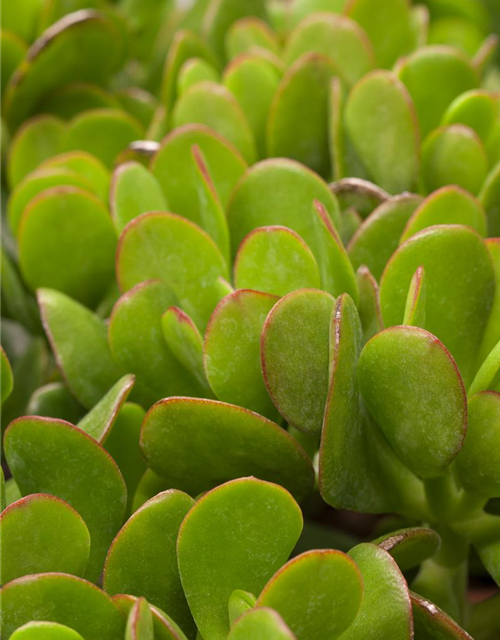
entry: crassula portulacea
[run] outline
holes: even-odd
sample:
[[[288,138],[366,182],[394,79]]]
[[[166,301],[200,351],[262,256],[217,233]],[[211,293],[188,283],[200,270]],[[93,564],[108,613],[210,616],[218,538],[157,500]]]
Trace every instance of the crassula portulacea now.
[[[0,527],[1,637],[13,640],[494,640],[500,639],[500,131],[499,2],[487,0],[3,0],[1,40],[2,121],[2,316],[1,383],[3,464]]]

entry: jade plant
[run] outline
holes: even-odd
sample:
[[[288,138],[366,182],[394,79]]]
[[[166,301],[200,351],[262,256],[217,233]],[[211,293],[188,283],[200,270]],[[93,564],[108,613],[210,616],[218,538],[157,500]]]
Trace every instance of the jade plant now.
[[[497,640],[500,635],[500,121],[499,13],[497,0],[215,0],[6,0],[2,5],[1,55],[2,105],[1,389],[3,458],[0,525],[1,637],[19,640]]]

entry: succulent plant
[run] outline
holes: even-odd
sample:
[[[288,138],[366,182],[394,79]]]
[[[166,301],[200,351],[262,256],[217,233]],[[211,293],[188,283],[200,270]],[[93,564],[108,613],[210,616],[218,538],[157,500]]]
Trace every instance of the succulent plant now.
[[[435,640],[498,640],[500,633],[500,69],[497,48],[500,19],[497,0],[204,0],[20,0],[3,3],[1,41],[3,185],[1,382],[3,461],[0,527],[2,638],[16,640]],[[357,517],[363,530],[348,525]]]

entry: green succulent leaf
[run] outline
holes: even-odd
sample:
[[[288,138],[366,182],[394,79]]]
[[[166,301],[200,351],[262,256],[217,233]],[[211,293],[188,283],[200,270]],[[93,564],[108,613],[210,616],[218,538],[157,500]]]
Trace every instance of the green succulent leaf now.
[[[364,594],[359,612],[353,623],[342,636],[344,640],[357,640],[361,637],[369,637],[377,640],[390,637],[394,640],[411,640],[413,633],[413,625],[410,598],[407,584],[396,563],[388,553],[376,545],[364,543],[355,547],[349,553],[360,570],[364,586]]]
[[[253,608],[256,602],[256,597],[251,593],[238,589],[236,589],[231,595],[228,602],[228,609],[231,628],[235,622],[239,617]]]
[[[130,375],[126,375],[119,380],[107,393],[77,424],[78,428],[84,431],[100,443],[103,443],[108,437],[118,415],[121,409],[133,387],[135,380],[134,376]]]
[[[127,620],[127,624],[125,636],[125,640],[154,640],[153,617],[149,605],[145,598],[141,597],[134,603]]]
[[[204,226],[200,208],[200,178],[199,167],[193,160],[192,150],[195,145],[199,148],[222,206],[226,207],[234,187],[245,171],[247,165],[240,154],[231,144],[209,128],[198,124],[190,124],[174,130],[165,138],[151,162],[151,169],[161,186],[172,210],[201,226]]]
[[[191,87],[201,82],[208,81],[218,83],[220,80],[219,74],[215,66],[201,57],[194,57],[185,61],[179,71],[177,79],[177,94],[180,96]]]
[[[386,71],[375,71],[366,76],[356,84],[348,97],[344,113],[346,133],[362,164],[367,172],[378,185],[392,194],[413,190],[417,183],[419,166],[419,134],[418,125],[412,101],[405,87],[395,75]]]
[[[63,140],[66,130],[66,124],[59,119],[49,115],[43,115],[26,121],[16,134],[11,142],[7,164],[7,174],[9,185],[12,189],[18,186],[22,179],[38,167],[41,162],[59,153],[62,149]]]
[[[114,307],[109,324],[109,344],[114,358],[125,370],[129,370],[137,376],[139,398],[146,408],[157,400],[166,396],[182,393],[197,395],[201,390],[200,386],[194,378],[176,358],[163,338],[162,325],[162,315],[169,307],[177,302],[176,298],[164,282],[155,280],[141,283],[132,288],[120,298]]]
[[[107,331],[105,323],[88,309],[60,292],[47,289],[42,289],[37,292],[42,319],[47,336],[51,344],[56,361],[69,388],[83,406],[90,410],[100,400],[122,375],[122,371],[113,359],[107,341]],[[75,348],[75,337],[80,346]]]
[[[5,585],[1,590],[3,611],[1,629],[3,638],[9,639],[15,630],[30,621],[45,620],[66,625],[76,631],[86,640],[98,638],[105,640],[113,640],[123,637],[125,629],[125,619],[120,610],[106,594],[94,585],[80,578],[62,573],[44,573],[20,578]]]
[[[152,605],[148,605],[152,614],[154,637],[158,640],[187,640],[186,636],[174,620],[163,611]],[[131,610],[138,599],[134,596],[123,594],[117,595],[111,599],[126,616],[130,615]]]
[[[252,609],[238,619],[229,633],[228,640],[260,640],[264,637],[268,640],[296,640],[296,638],[277,612],[267,607],[261,607]]]
[[[107,90],[95,84],[83,82],[77,82],[71,84],[65,85],[51,93],[41,102],[39,110],[43,112],[52,114],[65,120],[69,120],[87,110],[100,109],[119,109],[121,105],[119,101]]]
[[[498,204],[500,200],[500,161],[490,172],[486,178],[480,193],[479,198],[487,214],[489,236],[500,236],[500,205]]]
[[[478,194],[488,173],[488,160],[482,142],[473,130],[461,124],[457,124],[435,130],[430,134],[424,142],[422,148],[422,178],[428,192],[450,184],[454,184],[474,194]]]
[[[52,156],[43,161],[38,167],[37,172],[47,169],[60,168],[67,169],[76,173],[82,177],[88,184],[93,192],[103,201],[107,201],[110,178],[109,172],[102,162],[93,156],[83,151],[72,151]]]
[[[371,337],[383,329],[383,322],[380,308],[379,291],[378,283],[366,266],[360,266],[357,272],[357,277],[360,296],[359,297],[358,310],[362,328],[364,341],[368,341]]]
[[[89,561],[85,574],[88,579],[95,580],[99,577],[108,547],[123,520],[126,502],[126,486],[118,468],[109,454],[89,436],[69,423],[60,420],[38,417],[26,417],[15,420],[6,431],[4,441],[5,455],[16,482],[24,495],[40,492],[48,493],[69,503],[82,516],[89,530],[92,542]]]
[[[419,267],[415,272],[411,280],[406,301],[405,311],[403,321],[403,325],[414,326],[425,328],[426,310],[426,286],[425,271],[423,267]]]
[[[465,92],[476,88],[478,83],[477,75],[469,59],[458,50],[447,46],[438,46],[434,45],[420,48],[399,63],[397,71],[399,77],[406,86],[414,103],[420,125],[422,139],[439,125],[443,116],[453,100]]]
[[[267,128],[267,148],[269,156],[291,158],[299,161],[312,169],[324,177],[328,177],[330,173],[330,157],[328,145],[328,123],[330,82],[333,77],[339,75],[339,70],[331,59],[321,54],[309,53],[298,59],[286,72],[275,94],[270,110]]]
[[[84,10],[64,17],[42,34],[29,50],[26,56],[26,62],[9,82],[3,99],[3,113],[10,127],[15,128],[36,109],[38,103],[46,96],[60,86],[77,80],[101,83],[107,80],[120,62],[121,39],[115,24],[106,14],[90,10]]]
[[[270,28],[266,22],[254,16],[247,16],[235,21],[227,31],[225,38],[225,46],[227,58],[231,60],[241,54],[253,51],[257,48],[266,50],[279,56],[280,45],[276,33]]]
[[[400,570],[405,571],[413,567],[417,566],[426,559],[433,556],[439,550],[441,543],[440,535],[432,529],[421,527],[410,528],[397,530],[376,539],[372,543],[377,545],[386,551],[392,556],[399,566]]]
[[[228,89],[216,83],[204,81],[189,88],[177,101],[172,116],[174,127],[195,123],[205,125],[214,130],[236,147],[247,162],[252,163],[256,160],[256,149],[255,140],[249,124],[241,108],[236,99]]]
[[[336,507],[375,512],[406,511],[410,504],[415,511],[423,498],[423,492],[419,482],[405,467],[390,448],[376,425],[370,419],[368,413],[361,400],[357,377],[358,361],[362,346],[362,332],[359,316],[353,301],[346,295],[342,295],[337,301],[331,316],[329,358],[329,386],[324,413],[319,463],[319,486],[321,495],[326,502]]]
[[[128,162],[118,166],[113,175],[110,197],[111,213],[117,229],[120,234],[127,224],[142,213],[153,211],[164,211],[168,209],[165,198],[158,182],[145,167],[137,162]]]
[[[251,232],[243,239],[235,259],[234,270],[234,278],[235,286],[240,289],[247,288],[279,296],[283,296],[295,290],[302,288],[320,288],[320,276],[318,266],[312,252],[299,235],[287,227],[277,225],[258,228]]]
[[[417,475],[423,478],[432,478],[443,474],[460,449],[465,436],[467,420],[466,395],[460,375],[453,359],[440,341],[434,335],[415,327],[392,327],[378,334],[367,343],[360,356],[358,372],[359,386],[365,402],[390,444],[404,463]]]
[[[257,606],[267,606],[276,610],[299,640],[317,640],[325,638],[338,638],[352,624],[359,610],[363,594],[363,583],[361,575],[355,563],[350,557],[339,551],[327,550],[318,550],[304,553],[290,561],[275,574],[264,588],[257,601]]]
[[[468,405],[468,424],[467,435],[457,460],[457,469],[461,483],[466,490],[486,496],[500,496],[500,393],[490,392],[478,393],[470,399]]]
[[[252,478],[244,478],[224,484],[209,492],[196,503],[184,520],[180,530],[177,547],[179,568],[182,584],[193,616],[202,635],[213,640],[225,640],[229,631],[228,599],[236,588],[256,593],[260,592],[268,580],[287,559],[300,534],[302,527],[302,516],[299,508],[289,493],[280,486]]]
[[[241,289],[223,298],[212,314],[205,336],[204,345],[204,362],[207,379],[216,396],[220,400],[242,406],[277,421],[279,416],[268,394],[264,383],[261,366],[261,351],[260,346],[262,329],[267,316],[279,298],[275,296],[257,291]]]
[[[366,219],[353,236],[348,245],[348,254],[355,269],[363,265],[369,268],[375,279],[379,281],[386,265],[397,248],[402,234],[408,221],[423,200],[420,196],[407,194],[403,194],[389,199],[378,206]]]
[[[380,205],[391,197],[386,191],[366,179],[354,177],[341,178],[330,184],[330,190],[336,196],[341,209],[344,212],[349,209],[354,209],[363,220]]]
[[[164,213],[146,213],[133,220],[126,228],[121,236],[116,259],[117,278],[122,291],[127,291],[139,283],[152,279],[159,279],[163,281],[175,297],[173,303],[178,305],[190,315],[199,327],[203,329],[219,299],[215,282],[218,277],[228,277],[225,261],[217,246],[206,233],[194,224],[176,215]]]
[[[487,92],[478,90],[464,92],[454,100],[448,108],[443,117],[442,125],[447,126],[453,124],[463,124],[474,130],[483,142],[486,142],[497,117],[497,107],[493,96]]]
[[[485,243],[475,231],[460,225],[442,225],[429,228],[414,235],[396,251],[387,266],[381,279],[380,296],[382,313],[386,326],[397,325],[403,321],[406,296],[413,275],[418,267],[424,266],[427,283],[426,329],[444,343],[456,361],[466,385],[470,383],[473,373],[474,362],[493,303],[495,280],[492,262]]]
[[[51,495],[33,494],[14,502],[0,514],[0,535],[2,556],[1,577],[2,584],[29,574],[49,572],[63,572],[79,576],[83,575],[89,558],[91,539],[86,525],[81,517],[68,503]]]
[[[5,402],[11,394],[13,389],[14,383],[12,369],[9,360],[4,350],[0,345],[0,374],[1,390],[0,401],[2,405]]]
[[[477,355],[476,362],[480,365],[484,362],[486,358],[500,340],[500,239],[496,238],[487,238],[486,245],[492,259],[495,275],[496,284],[494,300],[488,321],[484,332],[481,346]]]
[[[11,640],[83,640],[82,636],[77,632],[69,627],[53,622],[41,621],[39,622],[29,622],[23,625],[14,632],[11,636]]]
[[[150,603],[170,613],[181,626],[192,637],[194,628],[191,615],[183,593],[177,566],[177,556],[176,547],[178,531],[182,521],[195,502],[187,494],[174,490],[160,493],[140,507],[125,524],[117,535],[110,548],[106,560],[103,581],[103,589],[111,595],[123,593],[144,597]]]
[[[306,433],[318,435],[321,431],[328,386],[328,351],[330,324],[334,301],[330,295],[323,291],[311,289],[303,289],[291,293],[283,298],[274,306],[265,323],[262,334],[262,368],[266,387],[278,411],[293,426]]]
[[[209,490],[221,482],[238,478],[251,474],[261,479],[281,484],[299,500],[306,496],[312,487],[314,476],[310,460],[300,445],[284,430],[274,423],[257,414],[237,406],[206,399],[174,397],[160,401],[150,409],[143,423],[141,434],[141,447],[149,467],[158,475],[165,478],[174,486],[184,490],[193,495]]]
[[[6,87],[11,77],[21,63],[25,56],[28,46],[24,39],[17,34],[3,28],[0,34],[1,66],[1,91],[3,96]],[[2,20],[2,26],[4,27],[6,21]],[[3,13],[1,18],[4,19]]]

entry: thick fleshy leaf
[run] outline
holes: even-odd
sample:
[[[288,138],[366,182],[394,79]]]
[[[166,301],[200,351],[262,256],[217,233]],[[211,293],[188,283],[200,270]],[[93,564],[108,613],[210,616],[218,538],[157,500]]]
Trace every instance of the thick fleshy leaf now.
[[[5,402],[12,392],[14,384],[12,369],[9,360],[4,350],[0,345],[0,376],[1,390],[0,401],[2,405]]]
[[[296,640],[296,638],[288,627],[278,613],[266,607],[260,607],[255,609],[252,609],[238,619],[229,633],[228,640],[261,640],[265,637],[268,640]]]
[[[423,267],[419,267],[415,272],[411,280],[407,296],[403,321],[402,325],[415,326],[425,328],[426,310],[426,284],[425,271]]]
[[[213,640],[224,640],[229,632],[228,600],[232,592],[237,588],[258,594],[270,578],[287,559],[300,534],[302,527],[302,516],[298,506],[288,492],[277,485],[252,478],[244,478],[224,484],[209,492],[198,501],[185,518],[180,529],[177,547],[179,568],[183,587],[192,613],[202,635]]]
[[[0,36],[1,62],[1,89],[2,95],[4,95],[6,86],[10,78],[23,60],[25,56],[28,47],[26,42],[18,35],[4,28],[1,29]],[[2,26],[5,25],[4,15],[2,13]]]
[[[165,197],[156,179],[144,166],[137,162],[129,162],[119,166],[114,172],[110,195],[111,215],[113,216],[116,228],[120,234],[128,223],[142,213],[153,211],[164,211],[168,209]]]
[[[482,236],[486,236],[486,219],[484,210],[479,201],[466,191],[455,185],[450,185],[437,190],[426,198],[416,210],[409,220],[401,237],[402,243],[417,232],[434,225],[445,224],[461,224],[472,227]]]
[[[312,208],[315,200],[324,205],[337,230],[341,223],[340,215],[335,197],[331,194],[325,183],[315,174],[299,163],[286,159],[270,159],[254,165],[244,176],[235,190],[227,212],[234,255],[246,235],[258,227],[273,225],[282,225],[296,232],[309,246],[315,257],[326,285],[331,285],[331,278],[336,275],[326,271],[331,257],[331,246],[325,247],[326,238],[317,210]]]
[[[51,495],[41,494],[33,494],[14,502],[0,514],[0,535],[2,556],[1,577],[2,584],[29,574],[49,572],[63,572],[83,576],[89,557],[91,539],[86,525],[81,517],[69,504]]]
[[[96,305],[111,284],[113,275],[113,260],[116,247],[116,236],[108,213],[103,205],[94,195],[73,187],[54,187],[39,195],[24,212],[19,231],[19,259],[21,270],[26,281],[32,288],[49,287],[61,291],[90,306]]]
[[[256,149],[254,137],[249,124],[240,106],[230,91],[222,86],[212,82],[201,82],[192,87],[183,94],[176,103],[172,116],[174,127],[195,123],[206,125],[224,137],[238,149],[247,162],[252,163],[256,160]]]
[[[279,54],[280,44],[274,31],[270,28],[266,22],[254,16],[247,16],[238,20],[232,24],[226,33],[225,41],[227,58],[232,59],[241,54],[255,50],[256,47],[267,50],[277,55]]]
[[[360,295],[359,297],[358,310],[362,328],[364,341],[368,341],[371,337],[383,329],[383,322],[380,308],[379,291],[378,284],[371,272],[366,266],[360,266],[357,272],[357,276]]]
[[[154,636],[156,640],[187,640],[186,636],[173,619],[160,609],[150,604],[153,621]],[[112,599],[124,614],[129,615],[138,598],[130,595],[120,594],[113,597]]]
[[[77,426],[82,430],[99,442],[102,443],[106,440],[121,409],[134,385],[135,380],[133,375],[126,375],[120,379],[92,409],[78,422]]]
[[[140,216],[127,225],[120,239],[116,260],[117,279],[122,290],[126,291],[144,281],[157,278],[164,282],[175,297],[177,304],[191,316],[200,329],[204,328],[219,298],[215,282],[218,277],[228,277],[226,264],[218,248],[210,237],[193,223],[174,214],[158,213],[149,213]]]
[[[81,151],[75,151],[60,154],[51,157],[40,164],[39,170],[58,168],[63,168],[68,169],[77,173],[91,186],[92,191],[104,201],[107,201],[110,178],[109,172],[100,160],[85,152]]]
[[[48,168],[44,169],[39,169],[25,177],[18,185],[9,198],[7,213],[10,227],[15,234],[17,234],[22,217],[24,211],[33,198],[45,190],[52,187],[63,186],[71,186],[90,191],[90,184],[77,173],[65,168]]]
[[[42,621],[38,622],[28,622],[14,632],[10,640],[83,640],[83,637],[77,632],[69,627],[53,622]]]
[[[65,124],[60,119],[47,115],[42,115],[26,121],[16,134],[10,145],[7,166],[7,174],[9,185],[12,189],[16,187],[26,175],[38,167],[41,162],[60,152],[62,148],[62,143],[66,128]]]
[[[419,166],[419,131],[413,104],[406,88],[391,72],[375,71],[358,82],[350,93],[346,103],[344,116],[347,136],[368,174],[380,187],[393,194],[414,189],[417,183]]]
[[[468,401],[468,426],[466,438],[457,460],[457,469],[461,483],[466,490],[486,496],[500,497],[500,393],[490,392],[478,393]]]
[[[265,20],[267,16],[266,5],[265,0],[239,0],[237,3],[232,0],[212,0],[209,9],[205,13],[202,25],[202,30],[212,48],[222,60],[224,57],[224,42],[226,33],[233,23],[242,18],[249,16],[253,16]]]
[[[243,590],[237,589],[231,595],[228,602],[228,608],[230,623],[231,628],[236,620],[242,615],[255,607],[256,599],[255,595]]]
[[[443,117],[442,124],[445,126],[453,124],[462,124],[467,126],[476,132],[479,137],[486,143],[497,116],[497,105],[492,95],[484,91],[477,90],[464,93],[456,98],[449,107]]]
[[[178,571],[176,547],[178,531],[182,521],[195,502],[188,495],[176,490],[171,490],[159,494],[147,502],[131,516],[117,535],[109,550],[105,566],[103,581],[103,589],[111,595],[123,593],[144,597],[152,604],[168,612],[189,635],[193,635],[194,626],[183,592]]]
[[[317,434],[321,433],[321,428],[328,387],[328,353],[330,321],[335,300],[328,294],[319,290],[304,289],[288,294],[276,304],[266,320],[262,334],[262,367],[265,384],[276,407],[280,413],[290,424],[306,433]]]
[[[310,53],[303,56],[293,64],[285,74],[276,92],[270,110],[267,131],[267,149],[270,156],[291,158],[300,161],[324,177],[328,177],[331,172],[328,142],[328,107],[331,78],[340,74],[332,60],[321,54]]]
[[[125,640],[154,640],[154,634],[152,613],[148,604],[145,598],[141,597],[136,600],[128,616],[125,636]]]
[[[204,363],[207,379],[217,398],[246,408],[275,420],[280,418],[268,394],[264,383],[261,366],[261,351],[260,346],[262,329],[267,316],[278,299],[276,296],[252,290],[241,289],[223,298],[212,314],[204,339]]]
[[[361,392],[368,407],[387,439],[403,462],[416,474],[423,478],[432,478],[443,474],[460,449],[465,435],[467,420],[466,395],[462,380],[453,358],[440,341],[431,334],[417,327],[392,327],[378,334],[367,343],[359,357],[358,378]]]
[[[405,194],[393,197],[379,205],[369,216],[354,234],[348,245],[348,254],[355,269],[363,265],[367,266],[375,278],[379,280],[387,263],[398,246],[400,237],[409,219],[422,201],[421,196]]]
[[[488,175],[479,194],[479,198],[486,212],[488,220],[488,235],[497,237],[500,236],[500,161],[491,171]]]
[[[461,124],[457,124],[435,130],[427,137],[422,146],[422,179],[428,192],[450,184],[454,184],[474,194],[478,194],[486,178],[488,170],[488,160],[481,140],[473,130]]]
[[[420,266],[424,266],[427,283],[426,292],[427,299],[426,328],[444,343],[456,361],[466,385],[470,383],[477,353],[493,302],[495,279],[490,255],[481,237],[471,229],[458,225],[442,225],[428,228],[414,235],[395,252],[384,272],[380,285],[380,302],[386,326],[402,324],[407,292],[414,273]]]
[[[500,516],[488,513],[476,513],[474,517],[454,523],[453,529],[462,536],[473,543],[485,568],[498,585],[500,585]]]
[[[92,409],[123,374],[120,368],[113,359],[108,345],[106,325],[100,318],[78,303],[60,292],[42,288],[38,293],[38,298],[43,324],[57,363],[68,386],[75,396],[87,409]]]
[[[65,420],[75,424],[81,419],[85,411],[75,397],[63,383],[59,382],[54,382],[40,387],[31,395],[26,410],[26,415],[33,415],[57,418]]]
[[[195,57],[193,58],[189,58],[182,66],[179,72],[177,80],[177,91],[179,96],[193,86],[201,82],[207,81],[214,82],[219,82],[220,80],[219,74],[216,68],[209,62],[200,57]]]
[[[193,161],[192,149],[195,144],[200,149],[216,191],[224,208],[226,207],[230,196],[236,184],[245,171],[246,163],[236,149],[214,131],[202,125],[190,124],[174,130],[164,139],[160,148],[151,161],[151,170],[159,182],[173,211],[203,226],[200,208],[199,189],[199,174],[197,166]]]
[[[415,640],[473,640],[471,636],[464,630],[449,616],[435,605],[424,598],[410,591],[411,602],[414,622]]]
[[[330,184],[330,190],[337,198],[339,204],[342,211],[345,211],[350,208],[355,210],[364,220],[377,207],[390,198],[390,194],[376,185],[369,181],[361,178],[353,177],[345,177],[337,180]]]
[[[489,238],[485,241],[492,260],[495,273],[496,286],[494,299],[488,322],[485,329],[481,346],[478,353],[476,361],[479,367],[500,341],[500,238]]]
[[[116,68],[120,61],[121,38],[114,21],[104,14],[91,10],[83,10],[68,15],[50,27],[30,48],[26,57],[27,63],[10,79],[3,99],[3,113],[10,127],[15,128],[36,108],[41,99],[57,88],[69,82],[82,81],[104,82]]]
[[[314,13],[303,20],[292,32],[286,46],[284,57],[287,64],[292,64],[304,54],[310,52],[322,54],[332,59],[341,71],[344,78],[352,85],[374,68],[375,64],[374,52],[371,43],[363,29],[357,23],[346,17],[329,13]]]
[[[402,640],[411,640],[413,636],[413,624],[410,600],[407,584],[396,563],[386,551],[373,544],[365,543],[357,546],[348,553],[354,559],[362,575],[364,587],[364,595],[359,612],[353,623],[342,636],[344,640],[356,640],[363,638]]]
[[[141,124],[134,118],[122,110],[105,109],[88,110],[75,117],[70,123],[64,141],[65,151],[79,150],[88,152],[98,158],[108,168],[112,169],[119,153],[125,149],[130,143],[143,137],[143,130]]]
[[[371,420],[361,400],[357,378],[358,361],[362,346],[361,324],[355,305],[348,296],[344,295],[338,299],[332,315],[330,334],[330,356],[329,389],[325,407],[319,463],[319,489],[324,500],[335,507],[375,512],[420,512],[423,499],[423,490],[418,481],[401,462],[390,448],[376,425]]]
[[[468,629],[476,640],[494,640],[495,636],[500,635],[500,616],[498,615],[500,599],[500,592],[493,595],[472,606],[469,620]]]
[[[344,9],[344,13],[361,25],[368,35],[374,48],[378,64],[382,67],[391,67],[401,55],[411,50],[412,40],[410,6],[409,0],[393,0],[385,1],[382,5],[376,0],[349,0]]]
[[[397,71],[400,78],[407,88],[413,100],[420,124],[422,139],[433,129],[439,125],[446,110],[455,98],[466,91],[476,88],[478,81],[477,75],[469,59],[458,50],[445,46],[430,46],[419,48],[407,58],[402,60]]]
[[[139,398],[146,409],[155,401],[166,396],[182,393],[186,395],[197,395],[201,390],[199,385],[191,374],[184,368],[171,351],[163,338],[161,317],[164,312],[176,302],[176,298],[163,282],[156,280],[138,284],[120,298],[114,307],[109,324],[109,342],[112,354],[116,360],[125,370],[130,371],[137,376]]]
[[[49,113],[66,120],[70,120],[84,111],[103,108],[110,109],[120,109],[120,104],[116,98],[108,91],[95,84],[81,82],[77,82],[63,86],[57,89],[39,104],[38,110],[43,113]]]
[[[202,388],[205,396],[210,396],[212,393],[205,374],[203,360],[203,339],[200,332],[190,317],[178,307],[173,306],[168,308],[162,316],[161,321],[163,336],[168,346],[181,365],[194,376]]]
[[[178,397],[162,400],[150,409],[143,423],[141,434],[141,448],[150,468],[158,475],[167,479],[172,485],[195,495],[212,488],[223,482],[251,474],[263,480],[279,483],[289,490],[299,500],[310,492],[314,476],[310,460],[300,445],[281,427],[259,415],[237,406],[211,400]]]
[[[14,477],[23,494],[39,492],[49,493],[66,501],[82,516],[90,532],[92,543],[89,561],[85,574],[90,580],[98,580],[109,544],[122,522],[126,503],[126,487],[118,467],[106,451],[89,436],[69,423],[59,420],[37,417],[26,417],[15,420],[7,429],[4,440],[5,454]]]
[[[386,551],[393,557],[402,571],[409,569],[418,565],[424,560],[434,555],[439,549],[441,543],[440,536],[432,529],[421,527],[410,528],[397,530],[376,539],[372,542]]]
[[[125,618],[119,609],[107,595],[96,586],[82,579],[62,573],[45,573],[20,578],[5,585],[1,590],[3,611],[1,628],[3,637],[7,640],[16,629],[30,621],[43,620],[51,621],[66,625],[78,632],[86,640],[98,638],[105,640],[114,640],[123,637],[125,629]]]
[[[318,550],[304,553],[290,561],[275,574],[264,588],[257,601],[257,606],[267,606],[276,610],[299,640],[321,640],[327,637],[333,639],[339,637],[352,624],[359,610],[363,594],[363,583],[361,575],[355,563],[350,557],[339,551],[327,550]]]
[[[234,266],[234,281],[237,288],[247,288],[279,296],[283,296],[295,290],[302,288],[321,288],[319,269],[313,254],[307,245],[298,234],[286,227],[276,225],[257,228],[246,236],[239,247]]]

